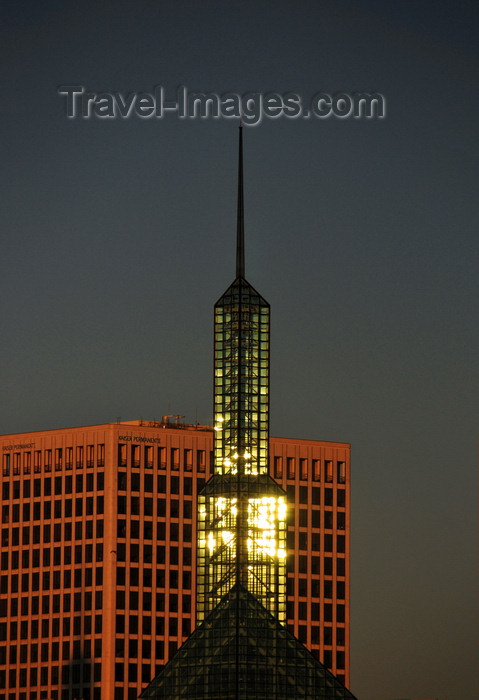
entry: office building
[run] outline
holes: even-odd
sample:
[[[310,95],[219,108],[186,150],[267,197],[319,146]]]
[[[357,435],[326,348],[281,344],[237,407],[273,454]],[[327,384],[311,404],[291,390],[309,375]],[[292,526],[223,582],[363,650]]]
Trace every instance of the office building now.
[[[136,421],[2,436],[0,618],[0,700],[134,700],[188,636],[195,625],[196,557],[196,499],[212,472],[213,428],[165,422]],[[288,494],[286,619],[288,628],[347,685],[349,673],[349,444],[303,440],[270,438],[270,473]]]

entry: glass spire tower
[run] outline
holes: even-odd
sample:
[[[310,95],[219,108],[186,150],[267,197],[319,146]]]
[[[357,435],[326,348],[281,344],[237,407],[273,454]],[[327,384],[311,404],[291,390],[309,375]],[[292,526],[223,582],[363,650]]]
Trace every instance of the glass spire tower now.
[[[215,305],[214,350],[214,473],[198,496],[197,538],[197,628],[140,697],[158,700],[325,700],[354,699],[353,695],[285,629],[286,605],[286,494],[269,475],[269,303],[245,280],[244,247],[242,126],[239,129],[239,146],[236,278]]]
[[[251,592],[265,608],[283,622],[285,617],[286,500],[284,493],[268,474],[269,414],[269,305],[244,278],[244,258],[242,130],[240,126],[239,154],[236,279],[215,305],[214,388],[214,475],[199,496],[198,511],[197,621],[201,622],[236,584]]]

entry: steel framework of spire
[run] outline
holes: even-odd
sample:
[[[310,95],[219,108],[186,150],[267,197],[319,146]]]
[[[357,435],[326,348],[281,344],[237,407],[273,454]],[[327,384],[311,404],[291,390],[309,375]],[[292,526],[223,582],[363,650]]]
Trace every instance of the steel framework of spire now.
[[[199,496],[198,511],[197,619],[200,623],[220,602],[223,596],[237,584],[249,591],[281,622],[285,621],[286,499],[284,492],[268,474],[269,424],[269,304],[244,278],[244,224],[242,126],[239,131],[236,278],[215,305],[214,454],[214,475]]]

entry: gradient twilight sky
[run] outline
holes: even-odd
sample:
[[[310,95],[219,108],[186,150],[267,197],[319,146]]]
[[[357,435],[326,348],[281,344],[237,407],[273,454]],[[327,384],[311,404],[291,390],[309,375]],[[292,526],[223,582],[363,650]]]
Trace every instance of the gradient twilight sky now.
[[[442,700],[475,700],[478,696],[477,463],[479,394],[478,197],[478,55],[479,5],[476,0],[318,0],[230,2],[3,1],[0,11],[3,84],[1,94],[1,365],[0,433],[7,433],[183,413],[189,422],[210,423],[212,414],[212,305],[234,278],[236,198],[237,120],[219,119],[67,119],[57,85],[80,84],[93,91],[150,92],[160,84],[173,96],[179,84],[200,92],[296,92],[306,99],[318,92],[381,92],[387,99],[386,119],[265,119],[260,126],[244,128],[246,277],[272,305],[272,435],[352,442],[352,691],[362,700],[427,697]]]

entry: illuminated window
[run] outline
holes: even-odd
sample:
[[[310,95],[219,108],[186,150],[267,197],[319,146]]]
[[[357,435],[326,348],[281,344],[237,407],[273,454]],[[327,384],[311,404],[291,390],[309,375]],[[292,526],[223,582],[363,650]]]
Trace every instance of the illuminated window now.
[[[300,479],[305,481],[308,477],[308,468],[307,459],[303,458],[300,458],[299,462],[300,472]]]
[[[203,450],[197,450],[197,470],[200,472],[205,472],[206,466],[206,452]]]
[[[187,449],[185,448],[183,453],[184,465],[184,469],[188,471],[192,471],[192,451],[191,449]]]
[[[118,462],[119,466],[127,466],[127,448],[126,444],[122,443],[118,443]],[[80,449],[82,448],[76,448],[78,449],[76,450]]]
[[[10,460],[11,458],[10,454],[4,454],[3,457],[3,475],[5,476],[9,476],[10,474]]]
[[[164,469],[166,468],[166,448],[164,447],[159,446],[158,449],[158,467]]]
[[[275,478],[282,478],[283,474],[283,461],[281,456],[275,456],[274,459],[274,474]]]
[[[177,470],[179,469],[179,449],[177,448],[172,447],[170,450],[170,460],[171,468]]]
[[[332,460],[325,460],[324,464],[325,468],[325,478],[327,482],[332,482],[333,480],[333,464]]]
[[[287,478],[290,479],[294,479],[295,477],[295,462],[294,458],[288,456],[287,461]]]

